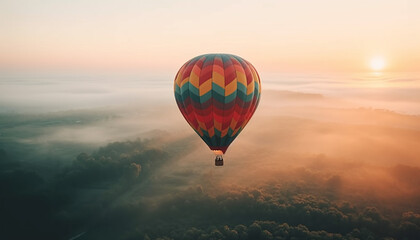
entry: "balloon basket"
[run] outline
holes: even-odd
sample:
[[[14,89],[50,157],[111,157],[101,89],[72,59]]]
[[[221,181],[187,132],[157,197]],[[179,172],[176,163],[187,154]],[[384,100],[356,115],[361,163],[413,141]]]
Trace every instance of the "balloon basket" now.
[[[224,163],[222,155],[216,155],[215,164],[215,166],[223,166]]]

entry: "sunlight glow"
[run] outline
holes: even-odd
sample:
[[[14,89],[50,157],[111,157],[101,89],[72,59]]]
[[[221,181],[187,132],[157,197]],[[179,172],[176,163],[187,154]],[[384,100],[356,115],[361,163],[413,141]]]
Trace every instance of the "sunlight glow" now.
[[[370,60],[370,66],[372,70],[377,71],[383,70],[385,66],[385,60],[383,58],[379,57],[375,57]]]

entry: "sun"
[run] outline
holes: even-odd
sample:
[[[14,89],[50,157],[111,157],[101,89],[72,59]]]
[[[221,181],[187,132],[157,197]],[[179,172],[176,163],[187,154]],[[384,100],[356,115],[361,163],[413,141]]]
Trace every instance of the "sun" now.
[[[375,57],[370,60],[370,66],[372,70],[376,71],[380,71],[384,69],[385,67],[385,60],[381,57]]]

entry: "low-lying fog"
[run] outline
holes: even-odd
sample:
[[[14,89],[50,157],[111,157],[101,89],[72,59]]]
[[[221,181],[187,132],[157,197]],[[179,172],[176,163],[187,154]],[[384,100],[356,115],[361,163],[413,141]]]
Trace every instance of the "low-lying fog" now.
[[[215,167],[213,155],[185,121],[176,106],[173,95],[172,76],[149,77],[131,76],[31,76],[3,75],[0,79],[0,190],[2,235],[10,239],[34,238],[55,239],[288,239],[296,238],[327,239],[419,239],[420,233],[420,108],[420,74],[376,74],[346,75],[261,74],[263,91],[259,107],[246,128],[230,147],[225,156],[225,167]]]

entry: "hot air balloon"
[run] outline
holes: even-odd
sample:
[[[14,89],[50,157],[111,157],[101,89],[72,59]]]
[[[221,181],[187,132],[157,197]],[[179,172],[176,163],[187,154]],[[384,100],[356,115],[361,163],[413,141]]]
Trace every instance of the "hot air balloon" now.
[[[223,166],[223,155],[227,150],[229,146],[242,131],[253,115],[259,103],[261,91],[261,84],[259,76],[256,70],[251,63],[240,57],[229,54],[205,54],[196,57],[188,61],[181,67],[176,76],[174,82],[174,89],[176,102],[183,116],[189,124],[208,146],[216,155],[215,166]]]

